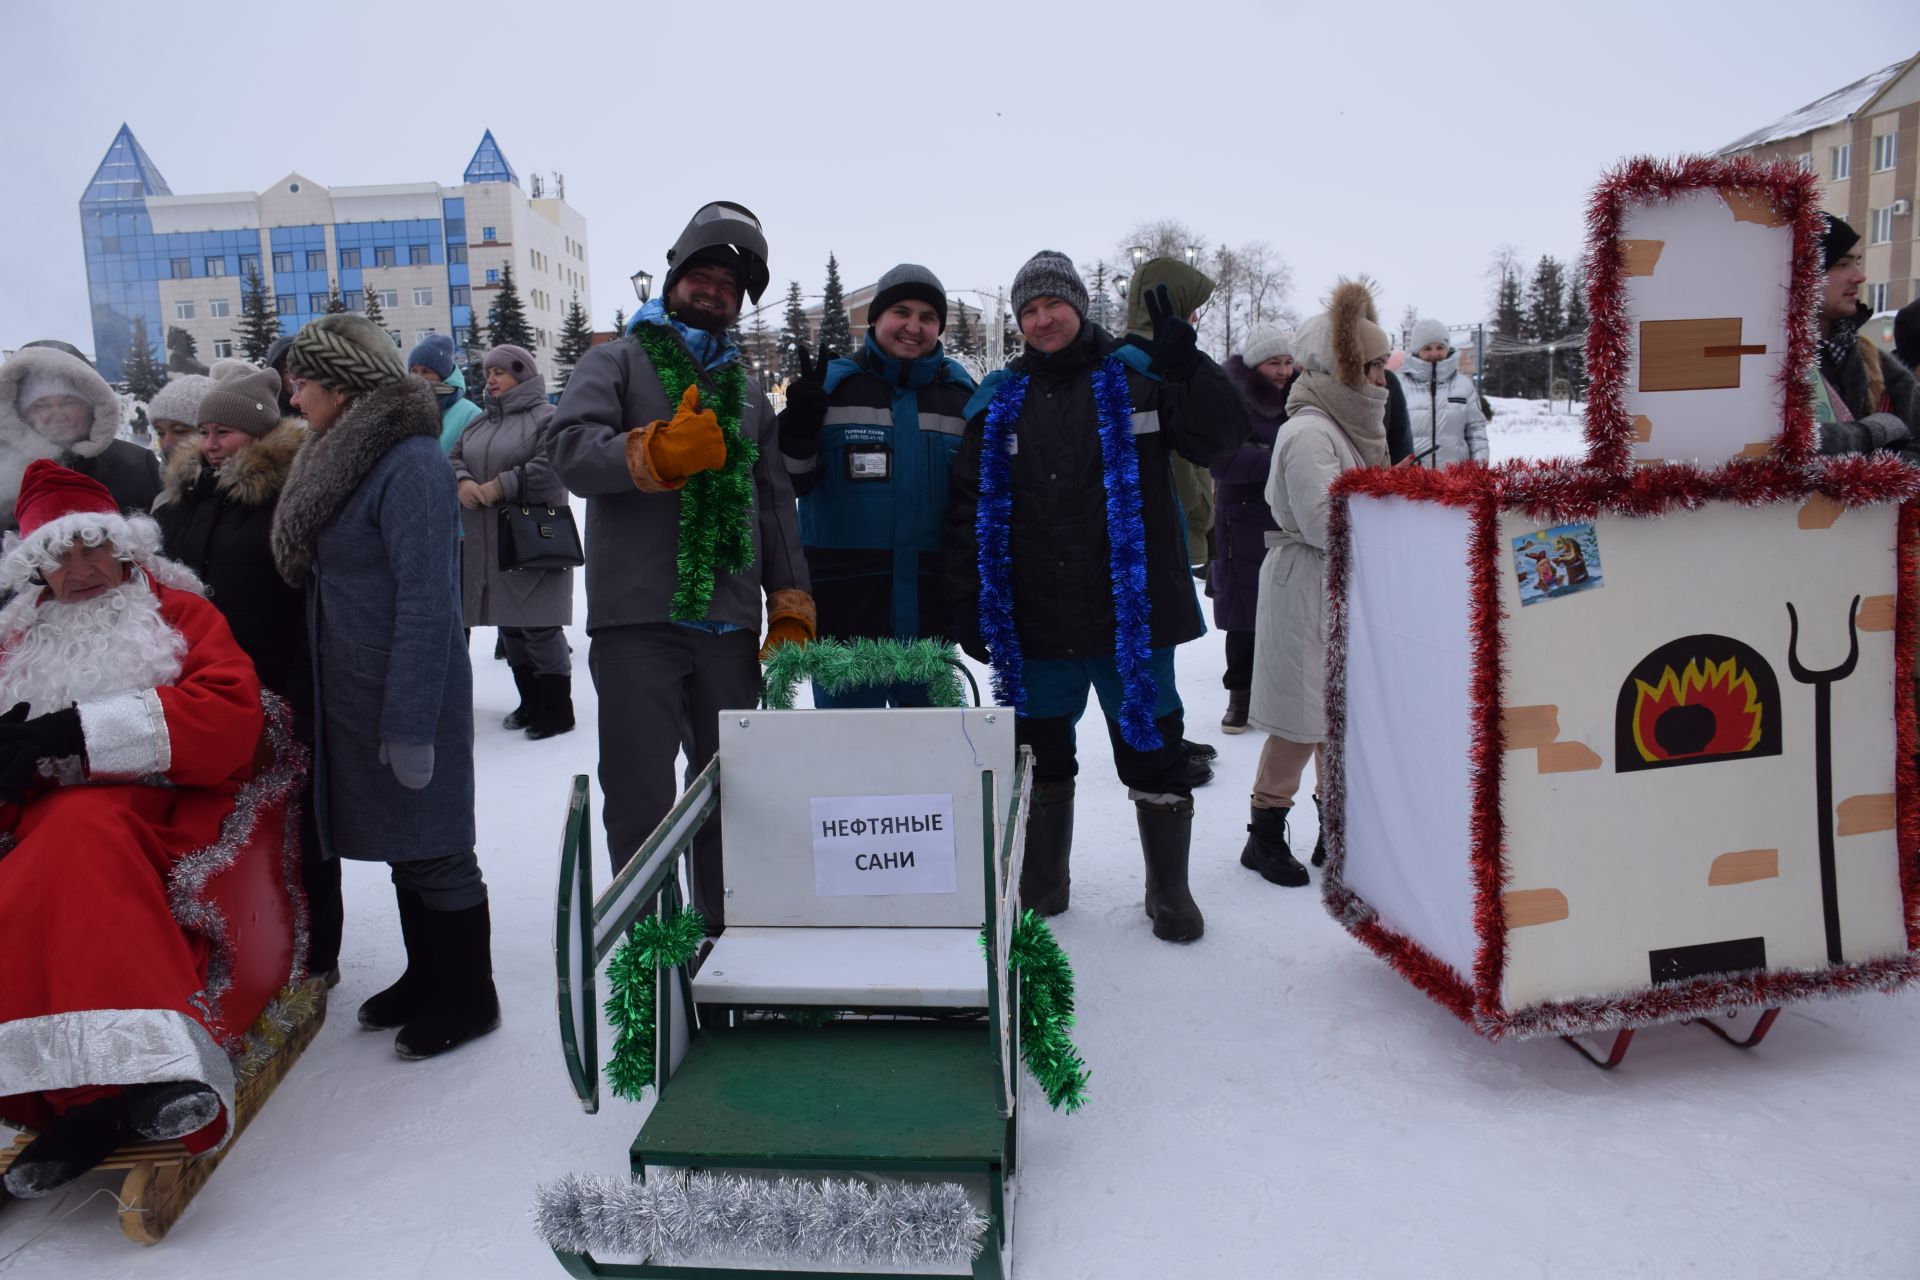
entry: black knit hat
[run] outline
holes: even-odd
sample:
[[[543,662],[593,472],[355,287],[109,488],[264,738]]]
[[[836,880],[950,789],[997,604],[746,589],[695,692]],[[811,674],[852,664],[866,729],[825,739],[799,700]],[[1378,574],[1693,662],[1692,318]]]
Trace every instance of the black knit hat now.
[[[1825,221],[1825,229],[1821,238],[1823,261],[1823,270],[1831,270],[1836,261],[1851,251],[1860,242],[1860,235],[1845,221],[1830,213],[1823,211],[1822,216]]]
[[[876,293],[869,307],[866,323],[870,328],[880,316],[897,303],[907,300],[923,301],[932,307],[938,316],[940,331],[944,333],[948,315],[948,302],[942,282],[925,266],[908,263],[898,265],[886,272],[879,280]]]

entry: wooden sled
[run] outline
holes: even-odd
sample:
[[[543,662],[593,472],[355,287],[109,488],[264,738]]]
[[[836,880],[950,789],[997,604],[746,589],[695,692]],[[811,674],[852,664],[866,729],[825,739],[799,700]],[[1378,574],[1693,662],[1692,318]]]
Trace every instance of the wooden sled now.
[[[129,1240],[143,1244],[156,1244],[166,1235],[321,1028],[326,1012],[326,990],[319,980],[308,981],[314,995],[312,1013],[297,1024],[274,1056],[237,1090],[232,1136],[218,1151],[195,1157],[178,1141],[137,1143],[124,1146],[96,1167],[101,1170],[128,1171],[118,1194],[120,1227]],[[19,1134],[10,1147],[0,1151],[0,1175],[4,1173],[32,1139],[30,1134]],[[0,1202],[9,1198],[0,1185]]]

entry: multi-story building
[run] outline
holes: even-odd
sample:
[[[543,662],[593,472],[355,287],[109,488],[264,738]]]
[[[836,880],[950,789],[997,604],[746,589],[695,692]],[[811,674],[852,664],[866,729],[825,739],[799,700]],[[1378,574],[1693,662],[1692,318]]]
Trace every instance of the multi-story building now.
[[[1867,278],[1861,297],[1876,313],[1896,309],[1920,296],[1920,255],[1915,250],[1920,221],[1915,215],[1920,154],[1920,54],[1858,80],[1722,148],[1719,155],[1791,160],[1820,176],[1824,207],[1853,226],[1862,235]]]
[[[203,362],[235,353],[246,279],[255,271],[271,290],[282,333],[290,333],[326,310],[336,289],[347,311],[365,311],[369,291],[376,294],[384,324],[404,351],[432,332],[450,333],[463,348],[476,318],[484,326],[509,266],[535,338],[535,354],[551,383],[555,345],[574,294],[591,315],[586,221],[560,195],[528,194],[488,130],[455,188],[432,182],[329,188],[294,171],[263,192],[175,195],[127,126],[122,126],[79,202],[97,362],[104,377],[117,381],[130,346],[134,317],[144,316],[150,342],[163,356],[169,328],[190,333]]]

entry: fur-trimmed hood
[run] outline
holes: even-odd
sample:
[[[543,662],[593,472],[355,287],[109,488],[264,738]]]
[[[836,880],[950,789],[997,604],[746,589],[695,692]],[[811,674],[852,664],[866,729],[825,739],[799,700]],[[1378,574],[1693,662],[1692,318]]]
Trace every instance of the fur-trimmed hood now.
[[[0,365],[0,441],[33,457],[58,458],[63,449],[42,437],[27,420],[24,405],[17,403],[24,381],[35,374],[53,377],[73,388],[73,393],[89,401],[94,413],[88,435],[66,448],[82,457],[97,457],[117,435],[120,425],[120,402],[110,385],[83,360],[53,348],[32,347],[21,349]]]
[[[274,515],[271,539],[274,558],[283,578],[296,588],[306,585],[320,533],[363,480],[392,448],[412,435],[439,439],[440,415],[435,395],[424,380],[410,375],[399,381],[357,395],[339,420],[324,434],[311,435],[295,457]]]
[[[1245,363],[1240,354],[1230,355],[1223,367],[1224,371],[1255,414],[1264,419],[1279,421],[1286,416],[1287,387],[1274,384]]]
[[[256,507],[269,503],[285,486],[296,456],[310,434],[302,418],[284,418],[274,430],[233,454],[216,474],[215,487],[228,500],[243,506]],[[165,465],[162,484],[165,503],[177,502],[196,485],[206,465],[199,449],[186,444],[173,452]]]

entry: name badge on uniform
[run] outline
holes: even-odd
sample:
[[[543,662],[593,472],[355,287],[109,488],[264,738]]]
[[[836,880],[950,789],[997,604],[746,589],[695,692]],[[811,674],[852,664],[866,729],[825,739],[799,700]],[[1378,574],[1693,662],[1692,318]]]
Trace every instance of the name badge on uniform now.
[[[849,444],[844,452],[846,477],[851,482],[885,481],[890,478],[891,466],[891,447],[886,444]]]

